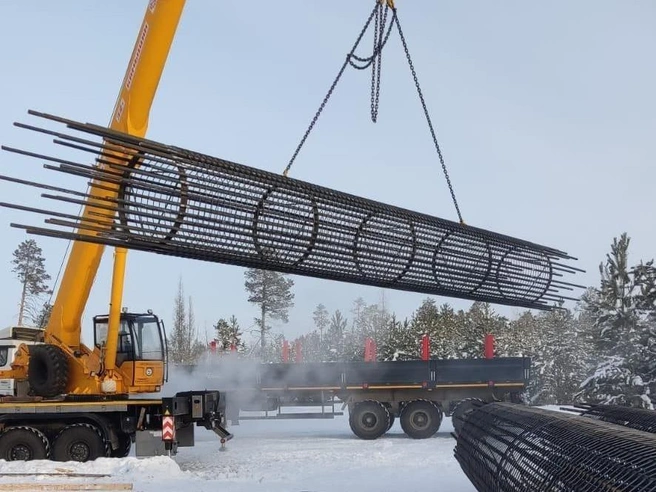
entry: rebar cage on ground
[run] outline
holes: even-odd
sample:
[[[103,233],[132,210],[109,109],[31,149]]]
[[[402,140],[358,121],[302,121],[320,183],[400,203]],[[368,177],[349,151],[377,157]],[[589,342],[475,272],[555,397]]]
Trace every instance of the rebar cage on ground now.
[[[467,416],[457,437],[455,456],[464,472],[479,491],[545,491],[598,492],[602,491],[643,492],[656,491],[656,436],[651,434],[605,422],[570,414],[510,403],[492,403],[481,406]]]
[[[576,404],[574,407],[581,416],[587,417],[628,427],[638,430],[651,433],[656,433],[656,411],[642,408],[603,404]],[[565,409],[569,411],[576,411],[575,410]]]

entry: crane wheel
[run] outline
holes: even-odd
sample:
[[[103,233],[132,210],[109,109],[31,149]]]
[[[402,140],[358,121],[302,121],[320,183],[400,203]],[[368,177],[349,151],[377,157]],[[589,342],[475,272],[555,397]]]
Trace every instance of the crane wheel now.
[[[44,344],[30,346],[30,354],[28,370],[28,381],[31,389],[36,396],[49,397],[54,397],[64,393],[68,382],[68,361],[66,353],[61,349],[54,345]]]
[[[6,428],[0,435],[0,460],[13,461],[24,461],[46,459],[49,457],[50,449],[48,440],[43,433],[32,427],[17,426]]]
[[[82,424],[73,424],[66,427],[57,435],[53,443],[52,455],[52,459],[56,461],[74,461],[83,462],[92,461],[100,457],[106,457],[109,453],[103,436],[95,426],[88,424],[80,423]]]
[[[414,400],[405,405],[401,413],[400,418],[401,426],[405,434],[414,439],[424,439],[432,437],[438,431],[441,424],[443,414],[439,406],[428,400]]]
[[[375,439],[381,436],[388,430],[390,421],[390,414],[386,406],[377,401],[371,400],[355,403],[349,413],[349,422],[351,429],[355,435],[362,439],[370,440]]]
[[[118,448],[110,451],[110,457],[117,458],[123,458],[128,456],[130,452],[132,443],[130,435],[126,433],[120,432],[117,434],[118,442]]]

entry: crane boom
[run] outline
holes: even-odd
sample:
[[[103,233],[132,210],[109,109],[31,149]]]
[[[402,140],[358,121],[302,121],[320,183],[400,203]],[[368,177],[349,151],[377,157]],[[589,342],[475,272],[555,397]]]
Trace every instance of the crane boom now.
[[[150,0],[145,13],[109,124],[109,128],[142,137],[146,134],[152,104],[186,0]],[[55,339],[75,350],[81,344],[81,319],[104,252],[104,245],[74,241],[68,259],[45,332],[46,341]],[[113,282],[110,312],[119,313],[122,294],[122,282]],[[97,187],[94,181],[89,192],[93,196],[115,197],[117,190]],[[125,251],[117,250],[113,275],[121,275],[125,267]],[[94,204],[91,200],[85,207],[82,216],[87,217],[94,212]]]

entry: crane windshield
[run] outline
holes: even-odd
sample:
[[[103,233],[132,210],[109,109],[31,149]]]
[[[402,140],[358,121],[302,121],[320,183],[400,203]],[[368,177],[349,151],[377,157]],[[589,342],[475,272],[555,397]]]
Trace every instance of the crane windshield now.
[[[163,346],[158,319],[154,316],[150,315],[137,317],[131,320],[133,335],[134,333],[135,360],[163,360]]]
[[[132,360],[164,360],[164,347],[160,324],[158,318],[151,314],[122,314],[118,333],[117,354],[117,361]],[[95,344],[100,348],[107,342],[108,316],[95,317]]]

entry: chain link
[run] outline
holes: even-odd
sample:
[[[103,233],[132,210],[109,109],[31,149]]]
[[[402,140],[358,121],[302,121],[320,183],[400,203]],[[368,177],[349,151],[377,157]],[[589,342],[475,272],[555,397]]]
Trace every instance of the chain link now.
[[[371,90],[371,118],[372,122],[376,123],[378,117],[380,89],[381,74],[382,52],[385,28],[389,8],[386,4],[381,20],[381,14],[382,6],[379,2],[379,6],[376,11],[373,42],[372,57]],[[391,28],[393,23],[389,23]]]
[[[379,4],[377,3],[368,18],[357,38],[352,48],[341,67],[336,77],[330,87],[319,108],[315,114],[310,124],[300,142],[294,152],[289,162],[283,171],[283,175],[287,176],[290,169],[301,149],[315,125],[319,117],[323,111],[335,88],[342,76],[346,68],[351,61],[355,51],[361,41],[371,22],[379,8]],[[354,57],[359,60],[367,62],[369,59],[361,59],[358,57]]]
[[[464,222],[437,138],[409,51],[405,37],[399,21],[396,8],[392,8],[392,20],[386,27],[389,5],[388,1],[384,8],[379,0],[376,0],[376,5],[369,16],[328,91],[305,133],[284,170],[282,175],[287,176],[291,167],[325,107],[347,66],[362,70],[371,66],[372,70],[371,83],[371,119],[375,124],[378,118],[379,106],[381,73],[382,51],[388,40],[394,25],[397,27],[416,88],[431,135],[460,223],[464,225]],[[372,55],[368,57],[358,57],[355,52],[373,19],[374,23],[374,38]]]
[[[420,100],[428,125],[439,159],[458,217],[461,224],[464,224],[460,209],[456,197],[445,163],[429,114],[418,79],[409,51],[398,17],[399,16],[394,16],[393,20],[396,24],[403,46],[404,50]]]

